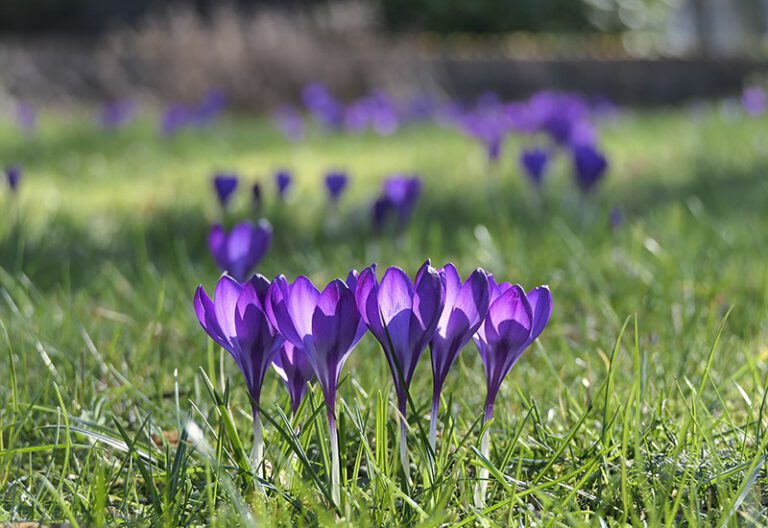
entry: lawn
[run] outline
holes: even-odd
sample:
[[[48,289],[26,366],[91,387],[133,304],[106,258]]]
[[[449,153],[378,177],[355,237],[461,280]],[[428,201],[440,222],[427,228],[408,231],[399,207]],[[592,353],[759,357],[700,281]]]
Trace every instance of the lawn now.
[[[0,521],[38,521],[83,526],[478,526],[763,525],[768,523],[768,419],[766,412],[768,349],[768,127],[765,120],[722,113],[714,109],[627,112],[601,127],[601,144],[612,163],[607,178],[591,196],[581,196],[572,185],[565,159],[559,159],[539,195],[516,166],[521,140],[508,141],[499,167],[489,167],[479,145],[454,130],[415,124],[390,137],[334,135],[313,130],[305,141],[290,144],[266,120],[228,117],[207,128],[161,138],[149,118],[108,134],[84,116],[46,116],[36,137],[24,138],[9,124],[0,125],[0,161],[19,163],[25,171],[16,200],[3,188],[0,203]],[[416,412],[410,412],[411,483],[400,471],[393,383],[381,348],[370,334],[357,345],[343,371],[338,410],[343,484],[340,504],[329,503],[328,435],[321,391],[315,386],[290,427],[288,396],[279,377],[269,371],[262,396],[266,440],[264,483],[255,482],[246,462],[252,440],[249,398],[235,363],[204,334],[191,305],[198,283],[210,293],[220,275],[205,246],[209,226],[221,216],[209,179],[215,170],[234,170],[247,181],[262,180],[266,201],[257,215],[243,187],[225,221],[267,217],[274,227],[273,245],[258,271],[267,277],[308,275],[317,285],[377,262],[380,270],[396,264],[412,275],[426,258],[436,265],[454,262],[464,278],[477,266],[527,288],[549,283],[554,307],[550,325],[508,375],[496,404],[490,460],[479,452],[485,383],[481,360],[473,344],[467,345],[445,383],[435,462],[426,454],[432,384],[427,350],[409,392]],[[425,184],[412,223],[402,237],[372,234],[369,210],[384,177],[395,172],[419,173]],[[327,205],[321,177],[330,168],[348,169],[351,182],[336,211]],[[296,185],[285,204],[276,200],[271,174],[280,166],[294,170]],[[480,467],[490,474],[485,505],[476,505],[473,496]],[[608,219],[615,206],[624,212],[625,222],[614,229]]]

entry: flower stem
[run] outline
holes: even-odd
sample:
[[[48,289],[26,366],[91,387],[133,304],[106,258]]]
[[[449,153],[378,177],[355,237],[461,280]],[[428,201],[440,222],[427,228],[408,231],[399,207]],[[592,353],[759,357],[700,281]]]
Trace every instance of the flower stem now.
[[[430,417],[430,422],[429,443],[432,450],[434,453],[436,450],[436,440],[437,428],[439,405],[439,393],[433,396],[431,416]]]
[[[489,473],[488,469],[484,466],[479,468],[477,482],[475,493],[475,506],[481,508],[485,506],[485,498],[488,485]],[[481,441],[481,454],[488,460],[490,456],[490,428],[486,426],[493,416],[493,403],[487,403],[486,406],[484,419],[483,423],[484,431]]]
[[[329,410],[328,415],[329,431],[332,463],[331,472],[331,482],[332,498],[335,504],[338,506],[340,505],[340,466],[338,440],[336,421],[332,411]]]
[[[256,472],[257,477],[263,475],[263,467],[262,467],[264,443],[263,436],[262,424],[259,411],[255,409],[253,411],[253,434],[254,436],[253,445],[250,457],[251,465],[252,470]],[[263,491],[265,491],[263,487],[259,484],[256,486]]]

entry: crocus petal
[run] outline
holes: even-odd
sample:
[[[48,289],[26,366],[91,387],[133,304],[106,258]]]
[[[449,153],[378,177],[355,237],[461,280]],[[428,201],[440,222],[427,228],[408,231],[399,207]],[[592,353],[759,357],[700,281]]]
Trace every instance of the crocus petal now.
[[[356,303],[361,316],[362,321],[366,324],[378,341],[385,344],[387,339],[382,320],[378,302],[378,294],[379,286],[377,282],[375,265],[365,269],[358,277],[355,292]]]
[[[531,307],[533,319],[531,334],[529,340],[531,343],[540,335],[546,326],[550,318],[552,311],[552,300],[551,293],[548,286],[539,286],[527,294],[528,301]]]
[[[246,276],[251,267],[251,258],[253,242],[256,235],[256,231],[253,225],[249,222],[243,222],[234,227],[229,236],[227,242],[227,257],[231,269],[227,270],[238,280],[243,281],[247,280]]]
[[[288,312],[298,335],[304,343],[305,337],[312,334],[312,318],[320,294],[310,280],[303,276],[299,276],[294,283],[290,285],[287,301]]]
[[[349,289],[352,293],[356,303],[356,295],[359,273],[353,269],[348,274],[346,282]],[[360,340],[367,330],[366,324],[358,309],[359,320],[357,330],[354,341],[356,345]]]
[[[235,322],[239,352],[235,357],[247,382],[251,396],[258,404],[265,374],[269,365],[278,352],[284,340],[282,336],[276,333],[269,323],[255,286],[249,282],[243,288],[237,302]]]
[[[476,269],[462,286],[453,303],[453,313],[462,312],[468,322],[470,328],[478,326],[486,316],[489,304],[489,296],[488,277],[485,271],[481,269]]]
[[[411,354],[408,372],[412,374],[421,354],[434,334],[436,328],[444,307],[445,297],[443,279],[439,273],[426,262],[417,275],[415,287],[415,293],[412,304],[412,315],[410,321],[409,335],[411,342]]]
[[[531,333],[532,319],[532,311],[524,292],[519,285],[514,285],[503,294],[490,305],[486,319],[485,326],[486,335],[489,343],[503,341],[504,345],[510,348],[517,348],[523,346],[527,341]]]
[[[337,279],[331,282],[324,290],[318,299],[312,320],[312,340],[314,351],[326,366],[328,379],[324,381],[318,372],[318,377],[328,393],[334,392],[341,369],[346,359],[354,346],[359,320],[359,315],[352,292],[343,281]]]
[[[199,322],[208,335],[220,346],[226,348],[231,348],[231,345],[223,335],[216,318],[215,309],[213,303],[204,290],[202,286],[198,286],[195,294],[194,303],[195,311]]]
[[[253,231],[253,236],[251,244],[251,250],[249,254],[249,267],[254,267],[261,261],[271,245],[272,237],[272,225],[265,219],[261,219]]]
[[[378,307],[385,326],[389,334],[394,353],[405,354],[411,349],[409,338],[411,316],[413,308],[414,287],[409,277],[400,268],[392,267],[385,272],[378,289]],[[389,346],[386,340],[382,344],[387,350]],[[405,369],[406,365],[401,364],[401,368]]]
[[[226,271],[229,267],[229,260],[227,250],[227,236],[223,228],[220,224],[215,224],[210,230],[208,238],[208,243],[209,249],[217,265],[221,270]]]
[[[289,341],[294,345],[299,347],[303,347],[303,339],[299,334],[292,319],[288,306],[288,299],[290,291],[290,286],[284,276],[280,275],[273,280],[268,290],[267,297],[268,299],[266,312],[271,324]]]
[[[312,367],[307,360],[306,354],[301,350],[286,340],[282,345],[279,352],[273,359],[273,367],[278,374],[285,382],[291,400],[292,412],[296,412],[308,388],[308,384],[314,376],[314,372]]]
[[[237,335],[235,323],[235,311],[238,298],[242,290],[241,285],[232,278],[227,275],[223,275],[217,285],[214,294],[214,308],[217,322],[221,331],[223,337],[230,343],[234,343]]]

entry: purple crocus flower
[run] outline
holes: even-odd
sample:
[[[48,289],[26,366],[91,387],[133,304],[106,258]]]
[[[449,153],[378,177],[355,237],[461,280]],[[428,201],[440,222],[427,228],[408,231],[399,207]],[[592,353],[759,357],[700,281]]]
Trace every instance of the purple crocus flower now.
[[[305,105],[319,123],[330,129],[338,129],[342,126],[344,119],[344,105],[330,94],[328,90],[323,84],[317,83],[311,83],[305,87],[302,93],[302,98]]]
[[[462,131],[466,134],[478,140],[485,146],[489,161],[495,164],[500,159],[502,146],[505,139],[512,126],[510,119],[506,114],[496,109],[493,110],[487,109],[482,112],[478,112],[468,113],[461,117],[459,125]]]
[[[99,117],[99,122],[104,129],[111,130],[117,129],[129,123],[134,118],[136,109],[135,105],[132,101],[124,100],[117,100],[104,105],[101,110]]]
[[[338,171],[331,171],[325,177],[325,185],[328,191],[329,197],[332,202],[337,202],[348,184],[348,177],[346,173]]]
[[[273,365],[278,374],[284,381],[290,397],[292,413],[295,415],[307,391],[308,384],[314,377],[314,371],[306,356],[305,352],[300,348],[295,347],[291,342],[285,341],[278,354],[273,361]]]
[[[165,136],[172,136],[191,122],[193,113],[188,107],[182,104],[170,104],[161,117],[160,128],[161,133]]]
[[[742,106],[747,114],[754,116],[760,115],[764,113],[768,107],[768,95],[762,88],[756,87],[749,87],[744,90],[741,99]]]
[[[550,153],[546,150],[539,147],[525,150],[521,154],[520,159],[520,163],[523,168],[525,173],[536,187],[540,187],[550,158]]]
[[[275,173],[275,180],[277,188],[278,195],[281,200],[285,200],[287,193],[289,187],[291,186],[293,178],[290,172],[286,170],[280,170]]]
[[[348,283],[338,279],[330,282],[321,293],[307,277],[300,276],[290,285],[283,275],[276,277],[270,288],[268,312],[271,322],[291,344],[302,349],[317,378],[323,392],[327,408],[331,442],[332,460],[332,479],[333,499],[338,504],[340,495],[338,441],[336,427],[336,396],[341,370],[350,353],[365,333],[365,326],[362,322],[355,301],[354,287],[356,280],[356,271],[349,274]]]
[[[528,102],[529,112],[539,131],[546,133],[559,145],[572,145],[576,143],[584,143],[590,114],[589,106],[585,100],[577,95],[548,91],[542,91],[533,95]]]
[[[277,127],[289,141],[300,141],[304,136],[304,122],[299,112],[291,106],[282,106],[274,113],[274,120]]]
[[[221,90],[215,89],[207,92],[194,110],[191,117],[193,123],[199,126],[204,126],[214,121],[223,111],[226,106],[226,96]]]
[[[262,259],[268,250],[272,239],[272,228],[267,220],[262,219],[255,227],[250,221],[245,221],[235,226],[228,235],[220,224],[216,224],[211,228],[208,239],[209,249],[215,261],[221,270],[228,272],[231,276],[240,281],[245,281],[253,270]]]
[[[395,175],[385,180],[383,188],[383,195],[389,202],[397,214],[398,227],[403,230],[410,220],[421,193],[422,183],[421,179],[417,176]]]
[[[552,305],[551,293],[547,286],[540,286],[526,294],[520,286],[507,283],[498,284],[490,277],[489,285],[490,301],[486,318],[475,334],[474,339],[482,359],[487,381],[487,393],[485,403],[484,423],[492,419],[495,400],[502,382],[521,355],[543,331],[551,317]],[[488,474],[487,469],[481,468],[475,499],[476,504],[483,504]],[[490,452],[489,428],[485,428],[481,444],[481,451],[486,458]]]
[[[226,208],[239,183],[239,179],[237,175],[232,173],[216,173],[213,178],[213,185],[219,202],[222,208]]]
[[[242,285],[229,276],[223,275],[215,288],[213,301],[207,296],[202,286],[198,286],[194,301],[195,312],[202,327],[215,342],[231,354],[244,376],[251,399],[254,422],[254,449],[252,455],[253,468],[258,468],[261,463],[263,441],[258,407],[265,374],[273,360],[277,356],[284,339],[270,323],[265,310],[269,281],[258,274]]]
[[[388,216],[393,207],[392,203],[384,196],[381,196],[374,201],[372,208],[372,222],[374,231],[381,232],[384,228]]]
[[[363,320],[383,348],[392,374],[401,416],[401,438],[400,453],[404,471],[408,475],[409,466],[406,441],[407,392],[420,357],[433,336],[445,304],[444,281],[439,272],[426,261],[419,270],[413,283],[404,271],[396,267],[389,267],[378,284],[374,265],[366,269],[360,275],[355,294],[357,305]]]
[[[22,170],[20,166],[16,165],[13,165],[6,167],[5,171],[9,189],[14,193],[18,192],[18,187],[22,174]]]
[[[376,92],[370,96],[370,118],[372,127],[377,134],[386,136],[391,135],[397,131],[399,125],[397,113],[394,102],[388,95],[382,92]]]
[[[463,284],[455,266],[449,263],[438,271],[445,285],[445,304],[430,344],[433,379],[433,395],[430,431],[430,443],[434,451],[436,436],[437,417],[442,386],[461,349],[469,342],[485,318],[489,303],[489,282],[487,273],[478,267]]]
[[[552,311],[551,294],[547,286],[540,286],[526,294],[520,286],[507,283],[498,284],[491,278],[489,282],[490,300],[486,318],[475,334],[474,338],[483,362],[487,379],[487,395],[485,405],[486,420],[492,417],[495,400],[502,381],[526,348],[538,337],[547,325]]]
[[[574,174],[578,188],[585,193],[591,191],[594,187],[603,177],[608,165],[607,159],[597,148],[591,145],[577,145],[572,148],[572,154],[574,166]]]

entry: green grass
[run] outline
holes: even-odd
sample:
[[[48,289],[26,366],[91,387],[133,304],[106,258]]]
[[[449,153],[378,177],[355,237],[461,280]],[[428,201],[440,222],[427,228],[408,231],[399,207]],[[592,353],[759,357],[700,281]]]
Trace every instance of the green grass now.
[[[601,131],[613,168],[597,195],[584,199],[575,194],[562,159],[539,198],[515,168],[519,142],[511,142],[499,171],[489,172],[478,146],[451,130],[423,126],[410,128],[393,137],[313,135],[302,144],[287,144],[266,122],[240,119],[162,140],[147,121],[110,136],[83,119],[48,118],[37,138],[25,139],[7,125],[0,127],[0,160],[20,163],[26,168],[18,203],[1,194],[0,250],[0,521],[36,521],[84,526],[441,526],[669,526],[742,526],[768,523],[767,420],[768,312],[768,127],[765,122],[671,112],[629,114]],[[417,411],[410,416],[411,486],[399,471],[394,395],[384,355],[370,335],[358,345],[344,368],[339,416],[343,487],[339,508],[329,505],[327,429],[320,391],[315,388],[291,427],[287,394],[275,374],[269,372],[263,396],[267,463],[264,487],[255,482],[246,458],[251,444],[250,408],[240,375],[231,359],[215,349],[194,318],[191,296],[200,282],[210,291],[218,276],[204,243],[208,227],[218,216],[208,177],[218,167],[265,181],[268,201],[262,213],[274,224],[275,242],[259,271],[268,276],[306,274],[319,283],[372,263],[401,266],[413,273],[424,259],[455,263],[464,276],[477,266],[529,288],[547,282],[553,290],[554,312],[549,327],[508,376],[497,400],[489,461],[478,453],[485,380],[477,351],[469,344],[446,381],[434,473],[425,454],[431,386],[428,352],[423,357],[410,392]],[[426,183],[412,226],[400,240],[370,236],[367,210],[385,174],[396,171],[420,172]],[[349,169],[353,181],[335,218],[325,207],[320,175],[331,166]],[[298,185],[288,204],[275,203],[270,173],[281,165],[295,169]],[[485,508],[474,507],[475,476],[484,465],[491,475]],[[616,232],[610,228],[607,213],[617,204],[625,210],[628,222]],[[228,222],[254,215],[243,190]]]

